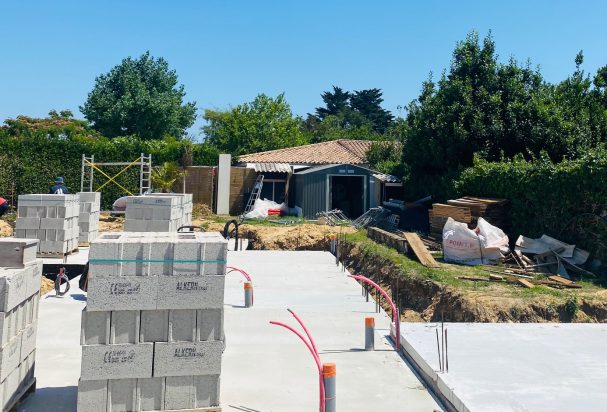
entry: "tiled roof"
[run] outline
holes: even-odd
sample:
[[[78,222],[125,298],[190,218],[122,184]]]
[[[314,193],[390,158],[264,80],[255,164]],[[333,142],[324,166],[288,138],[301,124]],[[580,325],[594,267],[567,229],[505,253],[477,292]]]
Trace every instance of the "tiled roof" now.
[[[245,163],[279,163],[302,164],[367,164],[366,154],[373,142],[365,140],[351,140],[342,139],[294,147],[249,154],[239,156],[239,161]]]

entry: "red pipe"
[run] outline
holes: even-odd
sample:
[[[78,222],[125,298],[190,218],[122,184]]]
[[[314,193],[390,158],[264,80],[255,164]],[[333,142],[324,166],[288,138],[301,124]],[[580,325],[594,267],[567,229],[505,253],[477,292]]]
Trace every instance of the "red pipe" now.
[[[309,350],[311,353],[317,365],[319,373],[320,405],[320,412],[325,412],[325,393],[323,375],[322,365],[320,361],[319,355],[315,351],[311,345],[305,338],[303,335],[288,325],[281,322],[274,321],[270,321],[270,324],[281,326],[289,330],[299,337]]]
[[[400,321],[397,310],[396,306],[392,300],[386,292],[379,285],[368,278],[362,275],[347,275],[357,280],[362,281],[371,285],[377,289],[385,298],[390,304],[392,311],[392,319],[395,324],[396,338],[395,336],[396,349],[397,353],[399,351],[400,331]]]
[[[252,280],[249,274],[245,271],[239,268],[234,267],[230,266],[225,267],[230,270],[226,273],[228,274],[233,272],[236,271],[242,274],[246,279],[248,281],[252,283]],[[251,303],[254,304],[254,288],[251,295]]]
[[[287,309],[293,316],[297,321],[303,329],[307,336],[311,345],[315,352],[318,358],[319,358],[319,354],[315,343],[311,335],[303,322],[299,317],[293,310],[289,309]]]

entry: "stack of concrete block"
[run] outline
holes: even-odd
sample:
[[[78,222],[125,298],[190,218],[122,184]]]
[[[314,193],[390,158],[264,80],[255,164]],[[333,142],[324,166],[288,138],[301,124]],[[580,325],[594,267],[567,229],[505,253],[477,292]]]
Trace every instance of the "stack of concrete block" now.
[[[185,410],[218,406],[221,359],[224,347],[223,322],[223,309],[226,266],[227,242],[219,233],[125,233],[103,234],[91,243],[87,305],[82,314],[82,367],[78,393],[78,412]]]
[[[165,193],[159,194],[157,193],[153,196],[164,196],[177,197],[179,200],[179,204],[182,210],[182,226],[192,225],[193,200],[193,195],[186,193],[181,194],[177,193]]]
[[[87,244],[97,238],[98,233],[100,210],[100,192],[81,192],[78,193],[80,205],[80,210],[78,222],[79,228],[79,244]]]
[[[39,239],[38,252],[45,254],[63,254],[72,252],[78,247],[79,231],[78,219],[79,213],[79,204],[78,195],[40,194],[32,194],[30,195],[19,195],[18,200],[18,213],[15,234],[17,238]]]
[[[34,370],[39,294],[42,272],[42,259],[36,259],[37,240],[13,238],[0,238],[0,398],[1,410],[7,410],[31,388],[34,383]]]
[[[124,230],[130,232],[175,232],[180,227],[191,223],[184,222],[183,198],[172,194],[168,195],[164,194],[159,195],[155,195],[135,196],[127,197],[126,218],[124,225]]]

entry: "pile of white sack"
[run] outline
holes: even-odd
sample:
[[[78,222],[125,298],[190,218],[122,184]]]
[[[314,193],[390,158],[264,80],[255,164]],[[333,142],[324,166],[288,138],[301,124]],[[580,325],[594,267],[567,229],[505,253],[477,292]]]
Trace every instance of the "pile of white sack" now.
[[[469,265],[492,264],[498,263],[503,254],[509,251],[509,240],[507,235],[499,228],[490,224],[482,218],[478,218],[477,228],[474,230],[469,229],[466,223],[458,222],[449,217],[443,229],[443,252],[445,261]]]

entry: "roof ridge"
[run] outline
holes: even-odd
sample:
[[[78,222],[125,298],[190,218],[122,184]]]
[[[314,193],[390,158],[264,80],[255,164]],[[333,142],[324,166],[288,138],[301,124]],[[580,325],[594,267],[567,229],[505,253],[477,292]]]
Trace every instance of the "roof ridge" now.
[[[297,149],[313,146],[320,145],[324,145],[331,144],[339,140],[348,140],[346,139],[335,139],[337,140],[324,141],[322,142],[312,143],[301,145],[287,147],[283,148],[268,150],[260,152],[257,152],[240,155],[240,157],[245,156],[253,155],[257,155],[269,153],[275,153],[284,151],[288,150]]]
[[[356,153],[344,144],[343,143],[344,141],[348,141],[350,142],[354,141],[368,143],[372,143],[373,141],[372,140],[354,139],[337,139],[334,141],[336,141],[346,150],[354,156],[364,162],[367,159],[361,157]]]

